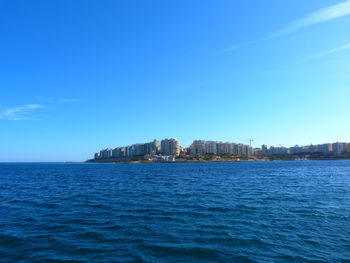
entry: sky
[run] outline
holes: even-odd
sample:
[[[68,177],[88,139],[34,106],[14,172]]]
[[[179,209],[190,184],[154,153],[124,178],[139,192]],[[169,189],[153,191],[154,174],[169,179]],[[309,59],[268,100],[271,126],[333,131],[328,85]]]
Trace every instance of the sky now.
[[[218,140],[249,144],[251,138],[256,148],[262,144],[292,146],[342,141],[350,143],[350,0],[263,0],[225,0],[217,1],[199,0],[99,1],[83,0],[38,1],[0,0],[0,162],[45,161],[85,161],[102,148],[122,146],[159,139],[174,137],[179,139],[182,146],[189,146],[194,139]]]

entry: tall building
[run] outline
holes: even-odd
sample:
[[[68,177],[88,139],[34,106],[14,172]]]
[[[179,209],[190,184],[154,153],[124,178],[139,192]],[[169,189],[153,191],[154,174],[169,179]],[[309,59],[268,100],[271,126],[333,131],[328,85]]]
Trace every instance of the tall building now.
[[[173,138],[169,138],[171,139],[165,139],[161,141],[161,151],[160,151],[162,155],[176,155],[176,156],[180,154],[180,144],[178,140]]]
[[[132,146],[126,146],[126,155],[127,157],[131,157],[135,156],[135,152],[134,145],[130,145]]]
[[[229,154],[237,155],[238,150],[237,145],[238,144],[232,143],[228,143],[227,148]]]
[[[190,147],[190,154],[204,155],[206,153],[206,149],[205,142],[204,140],[194,140]]]
[[[339,155],[343,154],[344,150],[344,147],[345,143],[341,143],[337,142],[338,143],[333,143],[332,146],[332,152],[337,155]]]
[[[189,154],[196,154],[200,155],[211,154],[219,155],[226,154],[230,154],[240,156],[251,156],[252,154],[252,148],[248,145],[238,144],[230,142],[204,141],[206,140],[194,140],[190,147],[189,148]]]
[[[269,155],[275,155],[288,154],[290,153],[290,149],[282,146],[280,147],[270,147],[269,151]]]
[[[239,156],[243,156],[243,144],[238,144],[237,147],[237,155]]]
[[[326,144],[322,144],[321,151],[322,149],[322,153],[331,153],[332,151],[332,144],[328,143]]]
[[[215,141],[206,141],[205,144],[205,151],[206,153],[217,154],[217,142]]]
[[[141,144],[135,144],[133,145],[135,150],[135,156],[142,156],[146,155],[146,151],[145,144],[139,143]]]
[[[153,141],[145,144],[145,148],[146,154],[151,155],[155,155],[160,153],[161,147],[161,142],[156,140]]]
[[[267,145],[262,145],[261,148],[262,154],[266,155],[267,153],[268,155],[268,149]]]
[[[217,154],[220,155],[227,153],[228,153],[228,144],[223,142],[218,142],[217,145]]]
[[[119,158],[120,156],[120,147],[118,147],[113,149],[112,150],[112,157],[115,158]]]
[[[112,149],[108,148],[106,149],[104,149],[100,151],[99,155],[101,159],[107,159],[112,157]]]
[[[350,143],[346,143],[344,146],[344,152],[346,153],[350,153]]]

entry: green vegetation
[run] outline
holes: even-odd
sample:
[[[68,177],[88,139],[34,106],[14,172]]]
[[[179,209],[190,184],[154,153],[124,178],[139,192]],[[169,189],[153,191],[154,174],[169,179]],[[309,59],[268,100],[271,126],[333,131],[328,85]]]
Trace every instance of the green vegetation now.
[[[208,153],[204,155],[203,158],[205,160],[212,160],[216,159],[216,155],[212,153]]]
[[[238,157],[236,155],[228,153],[223,153],[225,154],[221,154],[220,157],[224,159],[235,159]]]

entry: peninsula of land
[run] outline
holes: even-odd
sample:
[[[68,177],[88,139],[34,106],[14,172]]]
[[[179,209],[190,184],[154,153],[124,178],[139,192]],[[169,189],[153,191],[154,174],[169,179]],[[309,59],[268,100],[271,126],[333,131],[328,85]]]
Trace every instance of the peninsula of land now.
[[[93,163],[159,163],[163,162],[167,163],[186,162],[229,162],[252,161],[297,160],[327,160],[350,159],[350,143],[338,142],[304,146],[285,147],[281,146],[277,147],[262,145],[261,148],[254,148],[250,145],[238,143],[230,142],[199,140],[194,140],[192,144],[186,148],[181,146],[179,140],[171,137],[170,139],[156,140],[146,143],[141,143],[120,147],[103,149],[96,153],[93,158],[87,161]]]

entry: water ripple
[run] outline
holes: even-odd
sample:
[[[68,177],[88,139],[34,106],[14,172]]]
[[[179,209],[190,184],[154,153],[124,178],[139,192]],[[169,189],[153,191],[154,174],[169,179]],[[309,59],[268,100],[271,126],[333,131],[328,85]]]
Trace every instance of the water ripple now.
[[[331,161],[311,162],[212,163],[170,164],[0,164],[0,262],[269,262],[350,262],[350,161]]]

